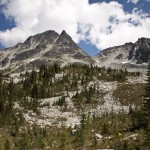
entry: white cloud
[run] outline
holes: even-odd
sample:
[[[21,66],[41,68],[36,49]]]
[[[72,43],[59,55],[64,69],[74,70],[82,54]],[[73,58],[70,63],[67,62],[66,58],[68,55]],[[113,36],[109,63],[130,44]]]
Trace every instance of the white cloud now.
[[[140,1],[138,0],[128,0],[128,3],[132,2],[132,3],[136,4]]]
[[[0,3],[5,5],[3,12],[7,18],[11,18],[16,22],[16,27],[10,30],[0,31],[0,42],[5,46],[13,46],[19,42],[23,42],[28,36],[32,35],[48,30],[54,30],[60,33],[65,29],[72,37],[77,43],[81,40],[85,40],[91,43],[97,47],[97,48],[102,49],[112,46],[123,44],[126,42],[134,42],[140,37],[150,37],[150,31],[149,26],[150,22],[150,18],[145,14],[141,11],[134,9],[132,13],[128,13],[124,12],[122,5],[118,3],[113,1],[109,3],[106,2],[89,5],[88,0],[23,0],[0,0]]]

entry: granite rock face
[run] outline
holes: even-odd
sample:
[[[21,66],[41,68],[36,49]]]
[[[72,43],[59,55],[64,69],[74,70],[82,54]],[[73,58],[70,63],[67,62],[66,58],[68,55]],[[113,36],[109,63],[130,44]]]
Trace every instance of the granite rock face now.
[[[125,67],[126,68],[131,67],[129,66],[136,67],[138,66],[145,67],[145,65],[148,61],[148,52],[150,49],[150,39],[148,38],[139,38],[137,42],[133,43],[127,43],[123,45],[109,48],[102,51],[96,56],[94,58],[100,66],[110,67],[117,68],[119,65],[119,68]]]
[[[1,70],[9,68],[9,69],[21,71],[29,70],[33,68],[39,68],[41,64],[42,65],[53,64],[51,63],[57,62],[61,64],[65,64],[77,62],[82,63],[91,64],[89,63],[94,63],[94,60],[83,51],[72,39],[66,32],[67,31],[63,31],[60,35],[54,31],[50,30],[33,36],[30,36],[24,43],[20,43],[13,47],[1,50],[0,53],[0,68]]]
[[[133,48],[131,49],[129,53],[128,60],[135,60],[137,64],[147,63],[148,61],[148,53],[150,46],[150,39],[143,38],[139,39],[134,45],[133,43]]]
[[[114,47],[108,48],[102,51],[97,55],[92,58],[79,47],[65,31],[59,34],[52,30],[28,37],[24,43],[18,43],[16,46],[4,49],[0,51],[0,70],[6,70],[8,69],[14,71],[16,70],[21,71],[31,70],[31,69],[36,68],[38,69],[42,65],[48,65],[52,64],[56,62],[60,63],[61,65],[73,63],[79,63],[90,64],[92,63],[100,66],[111,67],[116,69],[125,68],[131,68],[132,71],[135,67],[138,69],[144,67],[146,68],[146,64],[148,60],[148,52],[150,48],[150,38],[140,38],[137,42],[133,43],[127,43],[123,45]]]

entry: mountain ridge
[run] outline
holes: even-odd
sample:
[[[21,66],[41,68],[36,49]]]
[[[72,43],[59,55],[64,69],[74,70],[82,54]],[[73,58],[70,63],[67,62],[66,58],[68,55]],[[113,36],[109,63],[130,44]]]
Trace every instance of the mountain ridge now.
[[[53,30],[49,30],[32,36],[29,36],[23,43],[19,43],[13,47],[8,48],[0,50],[0,70],[10,69],[11,70],[17,70],[17,72],[21,72],[26,70],[30,70],[34,68],[38,68],[42,65],[49,65],[55,62],[62,64],[77,63],[89,64],[93,63],[95,65],[114,68],[118,69],[122,68],[127,69],[131,69],[135,68],[137,69],[141,68],[145,68],[148,58],[148,51],[150,47],[150,38],[143,38],[145,37],[140,38],[134,43],[130,42],[123,45],[111,47],[103,50],[95,56],[93,57],[90,56],[77,45],[67,33],[64,29],[60,34],[59,34]]]
[[[79,63],[91,63],[95,61],[76,44],[68,34],[63,30],[61,34],[59,34],[53,30],[49,30],[42,33],[37,34],[33,36],[28,37],[23,43],[20,43],[13,47],[5,49],[2,50],[0,54],[0,60],[1,58],[0,64],[1,70],[11,68],[11,70],[16,70],[16,69],[20,72],[31,69],[40,67],[40,65],[48,65],[53,63],[56,62],[63,64],[78,62]]]
[[[111,47],[103,50],[98,54],[95,56],[94,57],[94,58],[100,66],[111,67],[116,68],[120,67],[119,68],[125,67],[123,68],[136,67],[134,68],[139,67],[140,64],[142,68],[148,61],[148,53],[150,46],[150,38],[142,38],[144,37],[140,38],[134,43],[130,42],[123,45]]]

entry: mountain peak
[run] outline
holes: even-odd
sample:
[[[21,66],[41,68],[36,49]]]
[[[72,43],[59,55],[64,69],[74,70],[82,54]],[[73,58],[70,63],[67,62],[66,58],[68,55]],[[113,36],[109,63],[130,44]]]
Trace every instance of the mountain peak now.
[[[96,58],[100,65],[110,67],[124,67],[122,66],[128,67],[132,66],[131,67],[135,66],[136,67],[140,65],[142,65],[148,62],[148,53],[150,45],[150,38],[146,38],[142,37],[143,38],[139,38],[135,43],[127,43],[123,45],[115,47],[112,47],[104,50],[99,54],[96,57]]]
[[[53,30],[50,30],[46,31],[42,33],[35,35],[35,36],[39,35],[42,36],[40,35],[47,36],[51,36],[55,35],[59,36],[59,34]]]
[[[72,40],[72,39],[65,30],[63,30],[60,36],[60,38],[64,39],[63,38],[70,40]]]
[[[63,30],[61,34],[62,35],[63,35],[67,34],[68,35],[65,30]]]
[[[52,30],[48,30],[48,31],[31,36],[23,43],[15,47],[12,47],[11,52],[9,48],[7,51],[7,57],[6,54],[1,54],[1,58],[0,63],[1,64],[0,69],[5,69],[11,66],[12,69],[16,71],[21,72],[25,70],[30,70],[33,68],[37,68],[37,69],[42,65],[47,65],[51,64],[56,61],[62,64],[78,62],[79,63],[89,63],[94,62],[92,58],[85,53],[72,39],[66,32],[64,29],[60,35],[56,32]]]
[[[137,39],[139,40],[137,41],[142,40],[150,40],[150,38],[142,37]]]
[[[69,45],[72,46],[70,45],[75,46],[76,46],[76,44],[72,39],[67,33],[65,30],[63,30],[56,42],[58,44],[62,44]]]
[[[142,37],[138,39],[137,43],[143,44],[146,43],[150,43],[150,38],[149,38]]]
[[[23,44],[22,50],[23,48],[23,50],[25,49],[29,49],[33,48],[32,49],[36,47],[37,45],[42,44],[47,44],[45,45],[50,44],[52,44],[57,40],[60,35],[56,32],[53,30],[47,30],[49,31],[44,31],[46,32],[41,33],[31,36],[28,38],[27,39]]]

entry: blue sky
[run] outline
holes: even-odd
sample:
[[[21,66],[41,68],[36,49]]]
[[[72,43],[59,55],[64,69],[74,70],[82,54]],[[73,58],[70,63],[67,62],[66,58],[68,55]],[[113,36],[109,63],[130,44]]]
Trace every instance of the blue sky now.
[[[0,48],[13,46],[19,42],[23,42],[28,36],[36,34],[43,31],[52,29],[60,33],[64,28],[79,45],[83,49],[90,55],[92,56],[96,54],[101,50],[106,48],[110,46],[120,45],[126,42],[135,42],[139,38],[143,36],[148,36],[150,32],[148,28],[150,21],[150,16],[149,18],[150,10],[150,0],[116,0],[112,1],[108,0],[91,0],[88,2],[92,5],[88,5],[86,0],[69,0],[67,4],[65,0],[56,3],[55,0],[50,1],[46,0],[37,0],[36,3],[31,2],[35,0],[28,0],[24,1],[18,0],[11,0],[10,2],[7,0],[1,0],[0,3]],[[49,14],[50,9],[54,13],[53,16]],[[113,18],[111,23],[109,20],[110,17]],[[60,15],[60,11],[62,11],[62,16]],[[57,7],[59,8],[59,12],[57,11]],[[129,22],[130,19],[133,22]],[[136,27],[134,23],[138,25]],[[49,3],[50,7],[47,6]],[[110,10],[110,12],[106,10]]]
[[[115,0],[124,6],[124,10],[127,12],[132,12],[132,11],[135,7],[139,9],[140,9],[145,12],[150,13],[150,2],[142,0],[139,1],[135,4],[131,2],[129,2],[126,0]],[[82,42],[79,43],[80,47],[81,47],[87,51],[88,53],[88,54],[92,55],[92,56],[97,54],[98,52],[99,54],[99,50],[93,45],[87,42],[80,41]],[[99,2],[103,2],[103,0],[91,0],[89,1],[91,4]],[[110,1],[111,0],[106,0],[104,1],[109,3]]]

